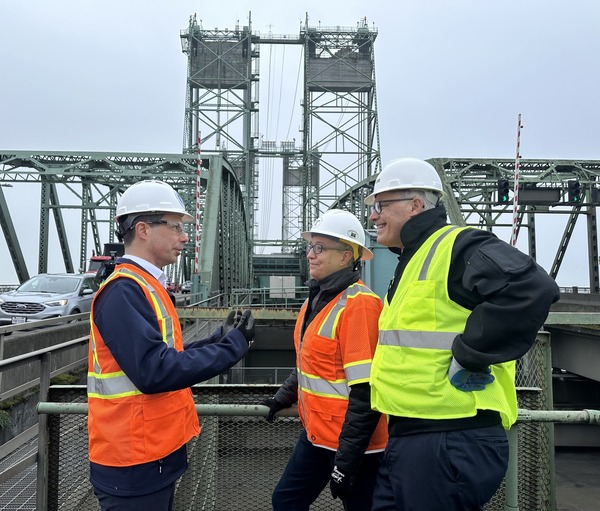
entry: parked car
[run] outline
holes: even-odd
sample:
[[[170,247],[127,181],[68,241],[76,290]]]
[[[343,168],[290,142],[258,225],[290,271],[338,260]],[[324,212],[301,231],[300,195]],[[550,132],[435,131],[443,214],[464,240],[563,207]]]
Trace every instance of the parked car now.
[[[188,280],[183,283],[180,288],[180,292],[185,294],[186,293],[190,293],[192,288],[192,281]]]
[[[31,278],[12,291],[0,295],[0,325],[22,323],[86,312],[90,312],[91,302],[98,288],[94,274],[84,273],[80,274],[65,273],[61,274],[40,274]]]
[[[172,282],[168,282],[167,285],[166,289],[171,292],[175,294],[178,290],[178,286],[177,284]]]

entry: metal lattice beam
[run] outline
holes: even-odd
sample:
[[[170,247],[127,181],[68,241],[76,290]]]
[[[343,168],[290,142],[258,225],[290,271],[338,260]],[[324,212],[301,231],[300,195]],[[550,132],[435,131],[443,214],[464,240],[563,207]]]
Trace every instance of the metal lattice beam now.
[[[99,224],[111,222],[115,214],[117,198],[128,186],[142,179],[157,178],[169,183],[181,194],[188,211],[196,211],[197,159],[194,155],[148,155],[128,153],[109,154],[103,153],[67,153],[11,151],[0,153],[0,184],[41,185],[41,197],[38,272],[46,271],[48,262],[48,243],[50,232],[49,211],[53,210],[64,263],[67,271],[73,271],[68,244],[69,232],[59,211],[67,209],[81,210],[81,223],[76,230],[81,230],[80,267],[85,267],[90,253],[87,232],[91,229],[95,252],[99,252],[100,244]],[[203,157],[201,177],[201,194],[206,197],[201,217],[202,226],[201,251],[204,262],[202,267],[203,281],[211,292],[232,287],[251,287],[251,246],[249,235],[250,227],[240,185],[231,166],[222,156]],[[24,282],[29,275],[3,194],[0,198],[1,226],[3,230],[19,280]],[[190,241],[185,248],[177,268],[168,268],[167,274],[177,274],[182,281],[191,277],[195,252],[192,224],[188,224]],[[113,241],[111,228],[108,239],[103,242]],[[58,202],[59,188],[64,201]],[[215,261],[216,266],[210,266],[208,261]]]
[[[562,238],[557,248],[551,275],[556,278],[566,251],[572,239],[574,225],[578,217],[582,215],[588,219],[588,268],[591,292],[600,293],[598,273],[598,247],[596,227],[596,209],[600,204],[600,161],[539,160],[520,160],[520,189],[550,190],[557,199],[554,203],[543,202],[518,205],[518,230],[527,229],[529,254],[536,258],[535,220],[538,215],[570,215]],[[507,179],[510,185],[514,187],[514,175],[515,161],[510,159],[435,158],[430,160],[440,175],[446,195],[445,201],[450,221],[460,225],[468,225],[493,231],[501,227],[511,227],[513,210],[512,200],[502,204],[498,199],[498,179]],[[363,220],[365,228],[369,227],[368,216],[364,209],[363,198],[372,190],[375,175],[351,188],[336,201],[334,206],[352,211]],[[578,180],[584,193],[581,202],[574,204],[568,202],[568,181]]]

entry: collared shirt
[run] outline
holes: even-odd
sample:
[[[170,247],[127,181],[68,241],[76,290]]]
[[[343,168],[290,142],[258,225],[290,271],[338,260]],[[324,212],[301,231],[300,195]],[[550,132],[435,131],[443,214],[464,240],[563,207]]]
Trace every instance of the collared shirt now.
[[[121,257],[128,259],[136,263],[144,269],[159,281],[164,288],[168,287],[167,286],[167,281],[166,276],[162,270],[146,260],[138,256],[127,254]]]

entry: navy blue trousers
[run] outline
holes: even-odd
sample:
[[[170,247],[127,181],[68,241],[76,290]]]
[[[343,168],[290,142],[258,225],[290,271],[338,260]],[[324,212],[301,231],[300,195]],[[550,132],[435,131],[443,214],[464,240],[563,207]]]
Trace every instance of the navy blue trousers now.
[[[300,436],[286,467],[272,495],[273,511],[308,511],[310,506],[319,496],[322,491],[327,487],[334,464],[335,451],[315,446],[309,442],[305,430]],[[359,473],[356,476],[350,497],[343,504],[346,511],[370,511],[377,470],[382,457],[382,453],[364,454]]]
[[[373,511],[481,511],[499,487],[507,470],[509,449],[506,434],[501,425],[489,427],[447,432],[440,432],[390,437],[380,466],[373,498]]]
[[[94,491],[99,502],[102,511],[171,511],[173,506],[175,487],[175,482],[170,485],[156,492],[144,495],[127,497],[110,495],[94,487]]]

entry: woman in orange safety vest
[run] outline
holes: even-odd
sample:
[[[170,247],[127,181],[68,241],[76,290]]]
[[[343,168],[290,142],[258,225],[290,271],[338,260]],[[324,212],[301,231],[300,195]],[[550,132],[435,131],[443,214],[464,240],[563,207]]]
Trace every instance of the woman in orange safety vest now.
[[[347,211],[330,210],[315,222],[311,230],[301,234],[309,242],[307,249],[310,276],[309,297],[301,308],[295,329],[296,368],[273,397],[262,403],[270,407],[267,420],[272,421],[276,412],[298,402],[298,412],[304,428],[287,465],[272,495],[274,511],[308,510],[329,481],[332,497],[341,499],[347,511],[370,510],[376,472],[387,441],[386,418],[370,409],[370,366],[377,342],[378,319],[382,308],[381,300],[360,280],[359,261],[371,259],[373,254],[366,248],[364,230],[356,217]]]

